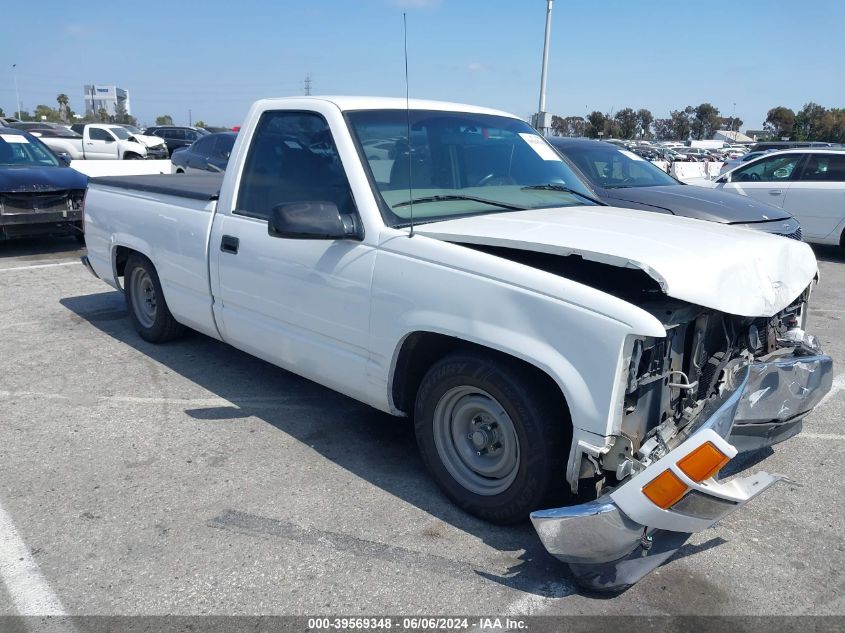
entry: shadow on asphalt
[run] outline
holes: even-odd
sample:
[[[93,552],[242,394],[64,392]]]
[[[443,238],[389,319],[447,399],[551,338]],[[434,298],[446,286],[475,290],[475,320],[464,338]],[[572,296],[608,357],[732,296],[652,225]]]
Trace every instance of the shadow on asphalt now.
[[[153,345],[140,338],[127,319],[123,296],[115,291],[61,299],[63,306],[104,333],[130,346],[223,399],[230,401],[232,406],[187,409],[184,413],[197,420],[219,421],[254,416],[312,448],[328,459],[374,485],[464,532],[470,533],[503,554],[502,558],[514,558],[512,552],[524,550],[505,574],[491,574],[490,570],[474,569],[475,573],[489,580],[520,591],[553,598],[565,597],[576,591],[569,569],[547,553],[529,524],[506,527],[494,526],[464,513],[443,496],[429,477],[418,455],[413,426],[408,420],[397,419],[201,334],[192,332],[183,339],[164,345]],[[283,405],[268,407],[268,400],[286,398]],[[300,407],[304,414],[290,415],[291,407]],[[245,392],[258,395],[244,397]]]
[[[845,246],[822,245],[818,244],[810,244],[815,254],[817,259],[821,261],[836,263],[845,263]]]
[[[50,259],[62,256],[72,257],[80,254],[84,246],[73,236],[50,236],[34,238],[5,240],[0,240],[0,259],[4,258],[37,259]]]

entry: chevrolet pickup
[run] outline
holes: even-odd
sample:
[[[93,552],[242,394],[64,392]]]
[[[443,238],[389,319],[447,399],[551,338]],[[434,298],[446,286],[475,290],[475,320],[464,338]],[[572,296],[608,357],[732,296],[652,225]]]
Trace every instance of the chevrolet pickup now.
[[[532,127],[510,114],[477,107],[428,101],[354,97],[264,99],[253,104],[233,149],[226,175],[142,176],[92,179],[84,206],[86,264],[93,274],[125,293],[130,319],[142,338],[164,343],[190,327],[391,414],[412,417],[423,462],[444,493],[465,511],[497,524],[531,520],[547,551],[569,564],[578,583],[599,590],[618,590],[630,585],[667,559],[692,534],[712,526],[783,478],[768,473],[720,478],[719,472],[738,452],[779,442],[800,431],[803,419],[832,386],[832,361],[805,330],[809,294],[818,276],[815,256],[805,243],[748,229],[603,205],[593,199],[570,167]]]

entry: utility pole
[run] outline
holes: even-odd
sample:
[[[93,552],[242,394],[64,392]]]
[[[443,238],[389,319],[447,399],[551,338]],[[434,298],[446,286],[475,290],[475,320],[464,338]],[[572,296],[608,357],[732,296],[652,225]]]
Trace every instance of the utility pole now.
[[[304,94],[307,96],[311,96],[312,92],[312,80],[311,75],[309,72],[304,79]]]
[[[12,64],[13,75],[16,95],[17,113],[17,118],[20,119],[21,105],[18,88],[16,68],[16,64]]]
[[[551,126],[551,116],[545,111],[546,101],[546,90],[548,61],[550,38],[551,19],[553,0],[547,0],[545,33],[540,90],[538,113],[534,116],[534,126],[545,135]]]

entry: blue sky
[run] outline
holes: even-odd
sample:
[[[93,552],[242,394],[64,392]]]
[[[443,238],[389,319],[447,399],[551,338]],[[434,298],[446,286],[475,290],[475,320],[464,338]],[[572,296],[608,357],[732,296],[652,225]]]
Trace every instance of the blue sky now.
[[[407,12],[411,96],[487,105],[526,116],[537,110],[546,0],[263,0],[149,1],[124,5],[90,0],[80,3],[44,0],[37,7],[9,15],[0,42],[0,104],[8,114],[16,109],[11,64],[16,63],[21,100],[30,112],[39,102],[55,106],[55,94],[67,92],[74,110],[83,111],[82,88],[84,83],[116,84],[130,91],[133,112],[142,123],[151,123],[158,114],[171,114],[177,123],[187,123],[188,110],[211,126],[239,124],[250,103],[259,97],[303,94],[303,77],[311,73],[314,94],[404,95],[401,13]],[[819,0],[805,4],[775,0],[745,0],[730,3],[683,0],[556,0],[553,15],[547,110],[560,115],[583,115],[585,111],[645,107],[661,118],[671,110],[710,101],[729,116],[734,106],[747,127],[760,128],[768,108],[783,104],[796,110],[811,99],[828,107],[845,107],[845,75],[841,29],[845,19],[845,1]]]

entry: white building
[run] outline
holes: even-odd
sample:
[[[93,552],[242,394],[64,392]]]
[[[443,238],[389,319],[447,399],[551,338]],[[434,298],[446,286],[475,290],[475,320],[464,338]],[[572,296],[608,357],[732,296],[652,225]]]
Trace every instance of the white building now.
[[[97,112],[102,109],[106,110],[110,116],[115,116],[118,103],[122,103],[127,114],[131,114],[131,110],[129,92],[114,85],[106,85],[94,84],[94,85],[84,85],[84,96],[85,110],[90,111]]]
[[[738,131],[719,130],[713,134],[713,140],[724,141],[730,143],[751,143],[756,140]]]

